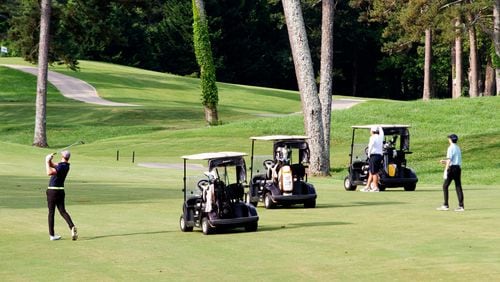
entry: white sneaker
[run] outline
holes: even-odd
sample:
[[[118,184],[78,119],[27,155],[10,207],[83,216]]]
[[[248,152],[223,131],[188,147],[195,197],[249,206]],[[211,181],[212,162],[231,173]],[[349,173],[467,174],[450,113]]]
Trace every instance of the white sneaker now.
[[[463,212],[466,210],[462,207],[459,207],[454,210],[456,212]]]
[[[56,234],[53,236],[49,236],[49,237],[51,241],[60,240],[61,238],[61,236]]]
[[[449,207],[443,205],[443,206],[436,208],[436,210],[441,211],[448,211],[449,209]]]
[[[377,188],[374,188],[369,191],[370,192],[377,192],[381,191]]]
[[[370,188],[366,187],[360,190],[362,192],[369,192],[372,190]]]
[[[78,239],[78,235],[76,226],[73,226],[71,229],[72,240],[76,240]]]

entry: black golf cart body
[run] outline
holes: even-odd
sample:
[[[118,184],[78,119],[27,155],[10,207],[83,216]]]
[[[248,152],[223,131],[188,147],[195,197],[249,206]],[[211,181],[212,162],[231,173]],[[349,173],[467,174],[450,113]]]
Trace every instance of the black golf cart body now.
[[[247,231],[256,231],[258,227],[258,222],[259,218],[255,207],[249,204],[244,201],[244,193],[246,177],[246,166],[244,158],[245,153],[233,152],[216,152],[182,156],[184,163],[184,186],[183,190],[184,194],[184,198],[183,211],[180,217],[180,229],[185,232],[192,231],[194,227],[201,228],[205,235],[214,233],[218,230],[242,227]],[[202,161],[207,161],[208,165],[208,171],[203,174],[201,170],[198,169],[194,176],[187,174],[187,160]]]
[[[364,125],[360,126],[352,126],[352,138],[348,171],[348,175],[344,179],[344,188],[349,191],[354,191],[358,185],[366,185],[368,174],[368,158],[367,151],[369,132],[372,126],[380,126],[384,132],[383,159],[383,168],[379,175],[379,189],[382,191],[387,188],[402,187],[407,191],[415,191],[418,180],[416,174],[411,168],[407,167],[406,155],[411,154],[410,147],[410,140],[409,125]]]
[[[251,175],[247,200],[252,205],[257,206],[259,201],[264,201],[264,206],[268,209],[277,206],[288,206],[296,204],[303,204],[305,208],[315,208],[317,195],[314,186],[307,182],[307,170],[309,162],[309,147],[307,142],[308,136],[274,135],[270,136],[251,137],[252,143],[251,166]],[[273,143],[273,155],[258,156],[254,155],[255,141],[269,141]]]

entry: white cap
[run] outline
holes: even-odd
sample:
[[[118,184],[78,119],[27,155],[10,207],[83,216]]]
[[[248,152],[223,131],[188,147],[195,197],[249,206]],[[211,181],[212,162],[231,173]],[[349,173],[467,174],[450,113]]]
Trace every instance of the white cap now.
[[[371,128],[371,132],[378,132],[379,129],[378,126],[372,126]]]
[[[71,155],[70,151],[68,150],[63,151],[61,153],[62,157],[66,159],[66,160],[70,160],[69,159]]]

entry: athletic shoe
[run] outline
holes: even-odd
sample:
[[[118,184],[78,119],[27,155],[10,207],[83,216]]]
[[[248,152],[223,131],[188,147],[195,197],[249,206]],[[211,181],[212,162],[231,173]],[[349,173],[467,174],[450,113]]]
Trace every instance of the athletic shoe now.
[[[462,207],[459,207],[454,210],[456,212],[462,212],[466,210]]]
[[[372,190],[370,188],[366,187],[360,190],[362,192],[369,192]]]
[[[49,237],[51,241],[60,240],[61,238],[61,236],[56,234],[53,236],[49,236]]]
[[[381,191],[377,188],[373,188],[375,189],[372,189],[368,192],[377,192]]]
[[[436,208],[436,210],[441,211],[448,211],[449,209],[449,207],[444,205],[443,206]]]
[[[73,226],[71,229],[72,240],[76,240],[78,239],[78,235],[76,226]]]

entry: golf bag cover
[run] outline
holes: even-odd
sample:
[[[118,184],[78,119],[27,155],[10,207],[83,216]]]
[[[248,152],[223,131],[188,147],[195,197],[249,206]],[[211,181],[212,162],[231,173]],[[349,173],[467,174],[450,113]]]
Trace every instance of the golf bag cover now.
[[[293,181],[292,172],[290,166],[286,165],[281,168],[279,182],[280,188],[283,192],[284,193],[292,193],[293,189]]]

